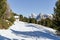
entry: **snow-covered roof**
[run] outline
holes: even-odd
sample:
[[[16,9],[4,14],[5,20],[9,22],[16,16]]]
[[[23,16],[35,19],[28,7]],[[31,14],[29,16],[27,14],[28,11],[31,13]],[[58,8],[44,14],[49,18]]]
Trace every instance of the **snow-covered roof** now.
[[[19,18],[19,16],[14,16],[15,18]]]

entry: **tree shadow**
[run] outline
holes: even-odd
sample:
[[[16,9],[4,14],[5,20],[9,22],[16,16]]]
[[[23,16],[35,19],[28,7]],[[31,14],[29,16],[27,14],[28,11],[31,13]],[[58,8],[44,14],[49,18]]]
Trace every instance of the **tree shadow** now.
[[[26,27],[31,27],[39,29],[39,28],[34,25],[27,24]]]
[[[26,25],[26,27],[36,27],[33,25]]]
[[[26,25],[26,27],[31,27],[39,29],[42,29],[38,27],[37,27],[34,25]],[[44,33],[54,34],[52,32],[48,30],[44,30],[46,32]]]
[[[18,34],[26,36],[25,35],[27,36],[34,37],[40,38],[39,37],[52,39],[55,40],[60,40],[60,38],[57,37],[49,34],[50,33],[46,33],[38,31],[32,31],[34,32],[30,31],[29,32],[25,31],[25,32],[20,31],[16,31],[11,29],[12,33],[17,34],[15,35],[20,35]]]
[[[12,40],[8,38],[0,35],[0,40]]]

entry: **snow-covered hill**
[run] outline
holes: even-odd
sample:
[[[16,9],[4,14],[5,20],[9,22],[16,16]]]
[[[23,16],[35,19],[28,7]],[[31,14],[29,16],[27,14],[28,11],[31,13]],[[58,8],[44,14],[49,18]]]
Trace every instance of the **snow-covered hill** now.
[[[0,40],[60,40],[60,38],[55,35],[55,31],[57,31],[50,28],[45,27],[40,25],[29,23],[19,21],[15,21],[15,22],[9,29],[5,30],[4,29],[0,30]]]

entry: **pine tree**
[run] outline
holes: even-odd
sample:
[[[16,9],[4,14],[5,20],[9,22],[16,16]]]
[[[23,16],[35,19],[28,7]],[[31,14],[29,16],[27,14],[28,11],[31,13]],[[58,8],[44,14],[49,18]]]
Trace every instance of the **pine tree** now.
[[[54,12],[54,18],[53,22],[55,27],[60,31],[60,0],[58,0],[55,5]]]
[[[29,18],[29,23],[33,23],[37,24],[37,20],[34,18]]]
[[[0,0],[0,18],[4,18],[7,7],[7,2],[6,4],[7,0]]]
[[[8,3],[7,5],[7,0],[0,0],[0,29],[6,29],[10,27],[8,26],[11,26],[14,21],[14,17],[10,14],[12,14],[10,10]],[[9,19],[9,20],[8,21],[8,19]]]
[[[24,17],[23,20],[25,22],[29,22],[28,18],[26,17]]]
[[[19,15],[19,20],[22,21],[23,21],[23,15]]]
[[[52,20],[48,18],[47,18],[43,21],[45,21],[45,26],[51,27],[52,29]]]

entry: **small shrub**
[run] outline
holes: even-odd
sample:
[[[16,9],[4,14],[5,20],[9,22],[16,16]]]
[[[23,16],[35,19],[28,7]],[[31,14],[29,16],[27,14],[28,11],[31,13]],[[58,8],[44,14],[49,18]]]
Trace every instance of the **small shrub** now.
[[[1,19],[0,20],[0,29],[7,29],[9,26],[7,22]]]
[[[10,21],[12,23],[14,23],[15,19],[16,18],[12,17],[7,20]]]
[[[2,19],[0,19],[0,29],[8,29],[12,24],[9,20],[8,22]]]

